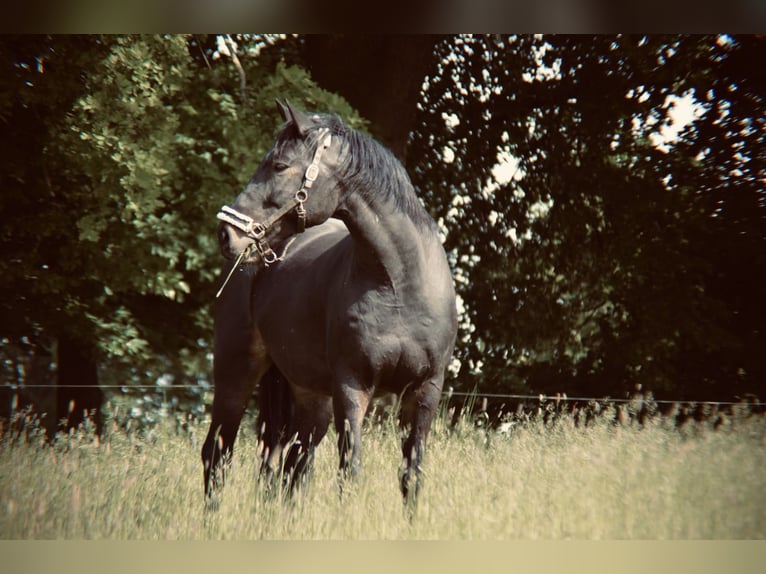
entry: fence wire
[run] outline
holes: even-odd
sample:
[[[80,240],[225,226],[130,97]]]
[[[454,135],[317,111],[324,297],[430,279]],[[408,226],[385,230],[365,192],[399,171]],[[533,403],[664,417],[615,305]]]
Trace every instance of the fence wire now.
[[[456,391],[449,389],[442,392],[443,396],[448,398],[455,397],[499,399],[532,400],[543,402],[551,401],[572,402],[591,402],[628,403],[641,400],[658,404],[683,404],[737,405],[746,404],[752,406],[762,406],[766,404],[760,401],[741,400],[735,401],[700,400],[686,399],[656,399],[646,394],[623,398],[615,397],[593,397],[569,396],[563,393],[550,395],[546,394],[516,394],[488,393],[476,391]],[[98,385],[98,389],[119,389],[124,391],[137,390],[170,391],[183,389],[212,390],[213,386],[187,384],[177,385],[134,385]],[[0,388],[15,390],[76,388],[93,388],[93,385],[58,385],[54,384],[40,385],[22,385],[2,384]]]

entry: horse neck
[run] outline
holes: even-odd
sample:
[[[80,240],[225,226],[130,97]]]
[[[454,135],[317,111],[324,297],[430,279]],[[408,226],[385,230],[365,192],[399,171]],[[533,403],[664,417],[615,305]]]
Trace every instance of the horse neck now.
[[[425,260],[439,240],[433,230],[421,222],[416,222],[411,215],[396,205],[393,199],[373,193],[363,194],[357,192],[347,194],[343,199],[341,208],[338,214],[346,225],[355,241],[355,263],[360,270],[369,275],[391,283],[394,287],[405,284],[423,269]]]

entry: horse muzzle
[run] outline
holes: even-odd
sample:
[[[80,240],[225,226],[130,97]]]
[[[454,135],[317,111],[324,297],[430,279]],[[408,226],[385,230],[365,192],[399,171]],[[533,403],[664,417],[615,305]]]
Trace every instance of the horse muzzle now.
[[[231,260],[238,256],[241,252],[249,247],[253,243],[252,239],[229,224],[221,222],[218,227],[217,235],[219,243],[219,247],[222,254],[227,260]]]

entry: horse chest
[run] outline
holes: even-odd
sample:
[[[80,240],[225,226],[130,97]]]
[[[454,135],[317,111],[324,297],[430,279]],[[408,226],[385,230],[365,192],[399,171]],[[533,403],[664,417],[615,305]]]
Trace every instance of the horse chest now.
[[[429,370],[433,362],[431,358],[434,353],[431,348],[428,330],[434,323],[429,309],[415,301],[407,301],[387,290],[379,291],[370,291],[337,309],[335,318],[331,322],[327,340],[328,358],[335,368],[348,369],[356,372],[377,386],[391,387],[390,381],[392,377],[417,377]]]

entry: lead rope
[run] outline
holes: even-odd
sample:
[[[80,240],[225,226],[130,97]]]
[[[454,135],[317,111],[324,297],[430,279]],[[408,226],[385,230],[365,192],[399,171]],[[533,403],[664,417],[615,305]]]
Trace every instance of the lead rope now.
[[[216,294],[215,298],[219,298],[232,276],[235,271],[238,267],[244,257],[246,253],[250,251],[253,245],[252,243],[251,245],[241,251],[232,267],[229,272],[222,285]]]
[[[220,296],[235,271],[243,259],[250,254],[255,246],[266,267],[284,259],[289,248],[295,239],[294,235],[287,243],[280,257],[270,247],[266,238],[266,232],[280,219],[295,208],[297,218],[297,233],[304,233],[306,224],[306,210],[304,204],[308,198],[308,192],[319,175],[319,164],[324,151],[330,147],[332,142],[332,136],[326,128],[322,128],[319,139],[324,135],[324,139],[315,152],[311,163],[306,170],[301,187],[295,194],[292,204],[287,204],[276,212],[263,224],[257,222],[250,217],[228,206],[223,206],[216,216],[220,220],[225,222],[244,232],[253,242],[241,251],[218,292],[216,298]]]
[[[234,264],[227,275],[222,285],[215,296],[216,299],[220,297],[224,289],[243,259],[246,258],[256,245],[251,244],[240,252]],[[271,264],[284,259],[289,249],[297,237],[293,235],[286,243],[281,255],[277,256],[273,250],[269,250],[272,255],[273,253],[273,259],[268,260],[264,259],[264,262],[267,267]]]

